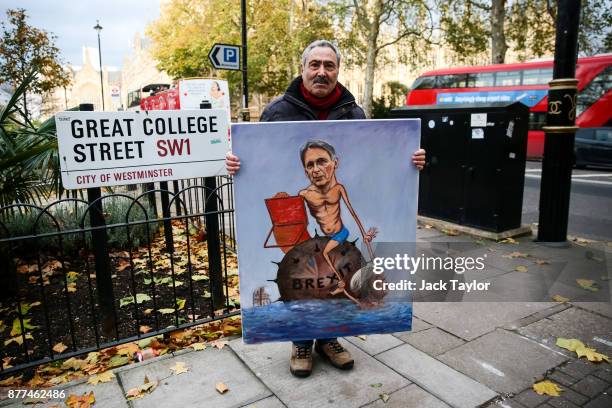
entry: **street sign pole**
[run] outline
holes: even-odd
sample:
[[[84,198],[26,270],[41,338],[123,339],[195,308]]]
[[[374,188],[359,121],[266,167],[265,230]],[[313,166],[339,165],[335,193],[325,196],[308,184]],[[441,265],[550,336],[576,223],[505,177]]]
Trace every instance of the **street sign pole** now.
[[[97,299],[100,309],[102,333],[109,338],[112,338],[113,334],[117,335],[117,324],[115,310],[115,302],[108,247],[107,229],[98,227],[105,227],[105,223],[101,191],[101,187],[94,187],[92,188],[87,188],[87,194],[89,206],[89,215],[91,228],[97,228],[91,231],[91,244],[94,257]],[[79,104],[79,111],[94,111],[93,104]]]
[[[567,239],[567,232],[571,186],[571,177],[574,158],[573,153],[575,133],[577,129],[575,125],[577,84],[575,73],[577,54],[577,39],[581,0],[560,0],[558,4],[553,80],[549,83],[547,125],[543,128],[546,133],[543,159],[539,210],[538,241],[554,243],[565,243]]]
[[[241,0],[241,24],[242,46],[242,72],[243,94],[243,121],[249,121],[250,119],[248,113],[248,103],[249,99],[248,88],[247,65],[247,38],[246,15],[246,0]]]

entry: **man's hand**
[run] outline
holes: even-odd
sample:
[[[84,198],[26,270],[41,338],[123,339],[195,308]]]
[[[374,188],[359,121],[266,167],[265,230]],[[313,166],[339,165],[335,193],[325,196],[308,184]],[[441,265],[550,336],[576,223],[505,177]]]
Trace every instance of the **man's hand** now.
[[[369,229],[368,230],[364,236],[364,241],[366,242],[370,242],[376,237],[378,233],[378,229],[375,227],[373,227]]]
[[[426,156],[426,151],[423,149],[418,149],[412,156],[412,160],[413,164],[417,167],[419,171],[422,170],[425,164]]]
[[[234,155],[230,152],[228,152],[225,161],[226,169],[230,175],[234,175],[239,171],[240,167],[240,161],[238,157]]]

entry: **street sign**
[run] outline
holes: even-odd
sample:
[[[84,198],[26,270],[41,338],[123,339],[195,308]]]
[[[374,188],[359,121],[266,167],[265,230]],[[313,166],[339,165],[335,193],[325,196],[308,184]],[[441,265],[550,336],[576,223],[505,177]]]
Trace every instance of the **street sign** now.
[[[234,70],[240,70],[240,46],[236,45],[222,44],[216,43],[211,49],[208,55],[209,59],[214,67],[217,69]]]
[[[138,112],[101,112],[67,111],[55,114],[62,181],[65,188],[73,189],[154,182],[199,177],[207,177],[227,174],[224,165],[225,154],[229,149],[228,135],[229,121],[226,108],[205,110],[174,110]]]

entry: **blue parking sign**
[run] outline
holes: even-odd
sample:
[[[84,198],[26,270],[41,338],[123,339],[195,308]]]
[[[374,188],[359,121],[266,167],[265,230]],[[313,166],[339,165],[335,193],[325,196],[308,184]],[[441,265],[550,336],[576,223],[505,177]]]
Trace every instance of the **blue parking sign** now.
[[[240,70],[240,46],[236,45],[218,43],[213,45],[208,55],[209,59],[214,67],[217,69],[236,70]]]
[[[237,62],[237,54],[235,49],[230,48],[226,48],[222,50],[224,51],[223,56],[224,62],[229,63],[233,63]]]

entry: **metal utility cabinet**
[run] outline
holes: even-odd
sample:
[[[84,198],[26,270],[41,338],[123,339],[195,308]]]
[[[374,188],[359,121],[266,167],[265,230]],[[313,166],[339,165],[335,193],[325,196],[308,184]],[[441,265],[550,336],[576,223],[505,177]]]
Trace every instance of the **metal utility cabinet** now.
[[[426,168],[421,172],[419,190],[419,214],[489,231],[500,232],[520,227],[521,219],[527,144],[528,120],[528,107],[520,102],[513,103],[409,106],[391,110],[391,118],[420,118],[422,132],[421,145],[427,152]]]

